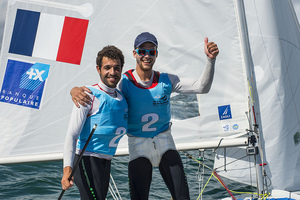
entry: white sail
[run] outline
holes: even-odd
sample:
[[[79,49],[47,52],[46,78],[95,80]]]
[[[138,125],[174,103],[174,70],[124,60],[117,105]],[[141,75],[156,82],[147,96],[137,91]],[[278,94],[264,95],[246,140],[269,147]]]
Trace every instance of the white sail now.
[[[74,86],[93,84],[99,80],[95,68],[95,58],[97,53],[103,46],[111,44],[118,46],[125,54],[125,67],[124,71],[135,67],[135,61],[132,56],[134,38],[142,31],[149,31],[156,35],[159,41],[159,56],[156,63],[155,70],[177,74],[181,77],[199,78],[206,63],[206,57],[203,49],[205,36],[220,46],[221,53],[218,58],[215,78],[212,89],[209,94],[198,96],[200,115],[198,109],[189,108],[189,102],[185,101],[186,96],[179,95],[172,97],[172,105],[185,109],[185,113],[196,112],[190,116],[179,115],[173,114],[173,132],[176,144],[183,149],[196,148],[195,143],[214,139],[217,146],[221,137],[225,135],[233,138],[245,134],[245,130],[248,126],[245,113],[248,106],[246,75],[242,62],[233,1],[220,1],[208,4],[200,1],[186,2],[167,2],[153,1],[145,11],[144,6],[145,1],[136,2],[110,1],[102,1],[84,4],[80,1],[56,1],[34,0],[19,1],[9,1],[8,5],[5,30],[1,54],[1,115],[1,130],[0,163],[35,161],[47,159],[61,159],[64,140],[72,103],[69,93],[70,89]],[[17,19],[18,12],[37,12],[41,15],[58,19],[65,16],[89,21],[80,64],[61,62],[35,54],[28,56],[11,50]],[[33,108],[26,105],[30,100],[25,101],[7,86],[9,82],[13,88],[18,86],[9,78],[7,70],[21,63],[26,63],[30,66],[37,62],[48,65],[49,73],[44,82],[43,90],[39,97],[38,107]],[[123,138],[118,150],[118,154],[127,154],[127,138]],[[224,120],[220,120],[218,106],[231,112]],[[191,95],[190,100],[197,104],[196,95]],[[47,46],[39,51],[45,50],[51,44],[41,44]],[[186,146],[191,142],[195,142],[190,147]],[[241,144],[245,144],[245,138]],[[177,112],[174,108],[172,112]]]
[[[253,91],[257,97],[254,101],[256,101],[256,109],[257,122],[259,125],[262,145],[264,154],[263,156],[269,189],[273,189],[290,191],[300,191],[299,175],[300,167],[300,145],[299,147],[300,126],[299,122],[300,110],[299,104],[300,96],[299,84],[300,80],[299,60],[300,52],[299,50],[300,40],[299,24],[291,2],[289,1],[245,1],[245,12],[247,29],[247,33],[249,40],[252,66],[248,66],[250,71],[249,80],[254,80],[257,87],[257,91]],[[246,162],[236,162],[232,165],[227,165],[225,170],[220,172],[220,174],[232,179],[241,181],[249,184],[251,181],[256,184],[256,176],[250,176],[248,167],[252,167],[252,175],[255,175],[255,168],[253,158],[251,163],[247,158]],[[246,154],[246,149],[227,149],[225,156],[216,157],[215,168],[224,164],[224,158],[229,163]]]
[[[248,30],[241,28],[238,1],[232,0],[198,1],[148,1],[120,0],[108,1],[54,0],[8,0],[5,25],[1,50],[0,71],[0,164],[58,159],[62,159],[62,152],[71,110],[73,105],[69,93],[72,87],[93,84],[99,80],[95,66],[96,53],[105,45],[115,45],[121,49],[126,57],[124,71],[135,68],[135,61],[132,55],[134,38],[141,32],[148,31],[157,36],[159,54],[154,69],[163,72],[174,73],[181,77],[198,78],[204,69],[206,58],[203,48],[205,36],[219,45],[220,53],[217,59],[213,85],[209,93],[202,95],[191,95],[179,94],[171,97],[172,114],[172,134],[179,150],[191,149],[248,145],[246,129],[249,129],[249,121],[246,114],[251,112],[252,96],[249,88],[251,81],[256,82],[257,90],[253,90],[258,99],[256,112],[263,143],[264,159],[267,163],[267,172],[272,179],[272,187],[291,191],[300,190],[298,180],[295,174],[299,174],[300,161],[298,140],[299,118],[297,114],[299,98],[299,70],[296,66],[299,60],[299,31],[290,1],[269,0],[245,1],[245,13]],[[80,33],[82,46],[70,49],[81,49],[74,60],[75,55],[60,59],[51,56],[46,52],[59,49],[54,45],[57,39],[36,39],[42,42],[33,55],[18,51],[18,31],[22,31],[30,25],[22,27],[22,15],[33,14],[45,19],[47,25],[42,27],[42,20],[35,26],[39,32],[38,38],[48,38],[57,27],[55,23],[62,19],[69,18],[87,25],[86,29],[81,27],[87,33]],[[249,37],[250,53],[254,68],[250,68],[245,52],[242,29]],[[118,156],[127,154],[127,138],[123,137],[117,151]],[[40,80],[38,88],[29,90],[26,85],[35,83],[23,80],[22,77]],[[288,168],[277,163],[277,157],[289,163]],[[226,154],[230,160],[230,151],[226,150]],[[291,181],[281,181],[287,176]],[[30,48],[37,48],[34,43]],[[53,22],[55,28],[50,28]],[[275,138],[274,133],[280,133]],[[80,43],[75,40],[74,45]]]

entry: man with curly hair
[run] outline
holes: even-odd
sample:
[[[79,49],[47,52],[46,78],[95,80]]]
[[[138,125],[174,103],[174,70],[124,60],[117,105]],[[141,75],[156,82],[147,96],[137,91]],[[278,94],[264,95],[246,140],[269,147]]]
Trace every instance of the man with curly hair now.
[[[124,63],[124,57],[121,50],[113,46],[105,46],[98,54],[96,61],[96,69],[100,76],[100,81],[96,84],[88,87],[92,93],[87,93],[93,102],[87,106],[80,106],[79,108],[74,105],[71,116],[64,147],[64,161],[63,176],[61,181],[63,190],[67,190],[75,183],[79,189],[81,199],[92,199],[105,200],[107,193],[109,184],[111,164],[111,160],[116,151],[119,140],[126,134],[127,129],[128,107],[125,99],[123,95],[116,87],[121,77],[122,70]],[[68,179],[72,171],[73,163],[77,163],[76,162],[95,123],[97,127],[85,151],[73,178],[70,180]]]

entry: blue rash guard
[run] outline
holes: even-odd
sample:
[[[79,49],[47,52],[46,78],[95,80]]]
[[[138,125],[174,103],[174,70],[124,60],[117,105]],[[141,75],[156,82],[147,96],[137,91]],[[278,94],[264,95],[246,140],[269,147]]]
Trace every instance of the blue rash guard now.
[[[167,74],[165,73],[160,74],[156,71],[154,77],[152,86],[148,88],[143,88],[137,83],[132,74],[132,69],[123,74],[122,85],[122,91],[127,101],[129,110],[128,115],[128,134],[133,136],[140,137],[144,137],[148,138],[153,137],[164,131],[168,129],[171,117],[170,112],[170,97],[172,90],[172,85]]]
[[[86,151],[91,152],[99,153],[103,154],[114,155],[116,151],[118,143],[122,137],[126,134],[127,127],[128,113],[128,106],[126,100],[122,94],[123,99],[120,101],[113,98],[104,92],[91,87],[89,87],[95,97],[99,99],[100,103],[99,109],[95,115],[92,115],[87,118],[79,137],[78,140],[77,148],[83,149],[86,141],[94,125],[97,124],[97,128],[94,133],[91,140],[88,145]],[[121,94],[118,90],[117,92]]]

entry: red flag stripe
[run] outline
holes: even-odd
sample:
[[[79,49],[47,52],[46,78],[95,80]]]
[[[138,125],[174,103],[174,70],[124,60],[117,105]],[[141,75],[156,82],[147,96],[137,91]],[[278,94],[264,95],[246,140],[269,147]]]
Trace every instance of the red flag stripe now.
[[[81,19],[68,17],[65,17],[64,25],[63,27],[61,39],[56,60],[61,62],[65,62],[80,65],[84,44],[88,25],[88,20]]]

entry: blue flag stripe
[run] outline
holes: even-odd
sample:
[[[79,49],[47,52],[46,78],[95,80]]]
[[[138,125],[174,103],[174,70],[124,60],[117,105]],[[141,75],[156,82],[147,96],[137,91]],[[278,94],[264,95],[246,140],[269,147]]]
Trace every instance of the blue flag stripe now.
[[[41,13],[37,12],[25,10],[18,9],[17,12],[14,27],[11,41],[9,51],[9,53],[19,54],[29,56],[33,55],[32,54],[34,44],[38,25],[40,14]]]

